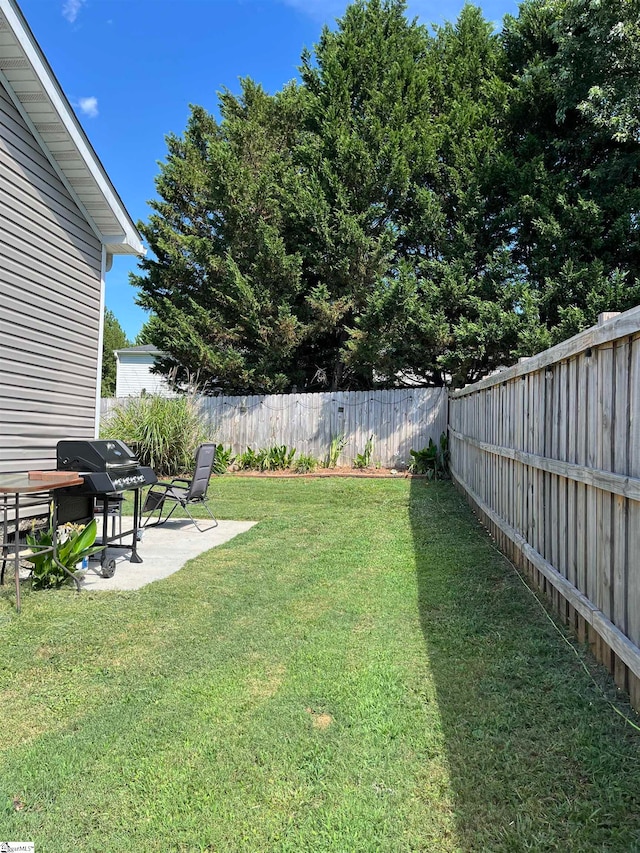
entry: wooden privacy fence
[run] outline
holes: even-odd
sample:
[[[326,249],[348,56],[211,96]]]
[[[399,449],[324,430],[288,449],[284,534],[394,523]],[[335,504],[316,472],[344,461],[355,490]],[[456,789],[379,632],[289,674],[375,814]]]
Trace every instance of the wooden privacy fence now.
[[[507,556],[526,571],[538,587],[548,592],[556,611],[576,629],[580,639],[588,639],[597,658],[611,669],[619,686],[629,691],[634,708],[640,708],[640,307],[619,315],[602,315],[599,325],[538,355],[450,395],[450,441],[453,477]]]
[[[424,448],[432,437],[436,442],[447,427],[447,393],[445,388],[421,388],[416,387],[390,390],[250,396],[201,397],[199,403],[203,418],[212,431],[215,440],[237,453],[242,452],[249,446],[255,449],[284,444],[297,450],[298,454],[309,454],[322,460],[327,456],[332,439],[343,434],[346,442],[339,461],[340,465],[351,465],[357,454],[363,452],[368,438],[373,435],[372,463],[387,467],[404,467],[410,460],[410,450]],[[117,400],[102,400],[102,415],[107,414]]]

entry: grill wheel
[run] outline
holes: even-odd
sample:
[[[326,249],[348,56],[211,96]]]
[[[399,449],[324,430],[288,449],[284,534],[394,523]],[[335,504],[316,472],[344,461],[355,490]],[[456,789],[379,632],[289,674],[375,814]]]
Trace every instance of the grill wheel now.
[[[116,562],[114,558],[109,558],[101,567],[101,576],[104,578],[110,578],[114,576],[116,569]]]

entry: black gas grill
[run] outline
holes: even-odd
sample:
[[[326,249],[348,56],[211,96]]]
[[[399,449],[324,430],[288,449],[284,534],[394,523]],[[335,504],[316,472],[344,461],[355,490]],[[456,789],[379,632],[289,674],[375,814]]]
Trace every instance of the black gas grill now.
[[[137,552],[140,505],[140,491],[143,487],[157,482],[157,477],[151,468],[141,465],[130,449],[121,440],[64,440],[57,443],[57,470],[80,472],[83,479],[83,485],[62,490],[58,497],[58,523],[74,522],[86,523],[94,517],[95,502],[101,505],[103,517],[102,543],[104,547],[101,558],[102,576],[111,577],[115,570],[115,561],[107,559],[107,547],[131,549],[131,562],[138,563],[142,561]],[[109,538],[107,534],[108,508],[115,501],[122,498],[121,492],[133,490],[134,495],[134,525],[132,530],[122,532]],[[132,534],[132,546],[124,544],[121,540]]]

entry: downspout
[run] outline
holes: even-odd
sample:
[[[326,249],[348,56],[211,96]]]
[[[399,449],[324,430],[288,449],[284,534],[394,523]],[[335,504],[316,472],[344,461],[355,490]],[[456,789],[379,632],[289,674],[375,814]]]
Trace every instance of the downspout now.
[[[100,306],[97,363],[95,408],[95,417],[94,438],[98,438],[100,426],[101,400],[102,360],[103,350],[104,327],[106,280],[106,274],[111,268],[113,259],[112,255],[107,253],[106,247],[102,244],[101,257],[100,286]]]

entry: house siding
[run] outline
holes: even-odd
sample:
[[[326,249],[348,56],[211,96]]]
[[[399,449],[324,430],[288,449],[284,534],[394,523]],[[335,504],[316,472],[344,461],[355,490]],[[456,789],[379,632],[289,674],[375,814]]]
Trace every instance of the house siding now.
[[[120,353],[117,364],[116,397],[138,397],[142,395],[143,391],[148,394],[156,394],[162,396],[173,396],[163,377],[150,372],[155,362],[153,356],[136,354]]]
[[[93,438],[95,428],[99,330],[101,302],[101,245],[24,122],[4,88],[0,84],[0,472],[55,468],[56,441],[66,437]]]

